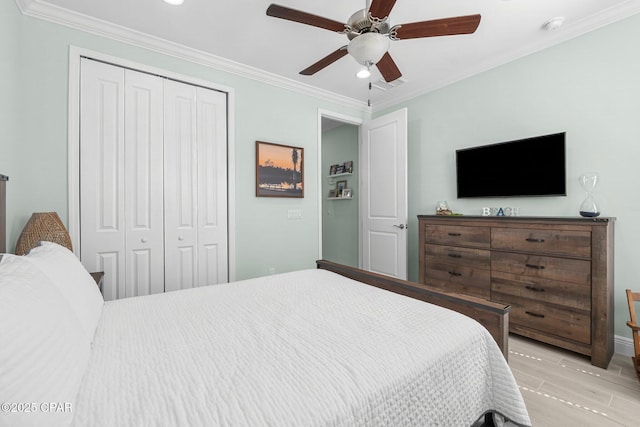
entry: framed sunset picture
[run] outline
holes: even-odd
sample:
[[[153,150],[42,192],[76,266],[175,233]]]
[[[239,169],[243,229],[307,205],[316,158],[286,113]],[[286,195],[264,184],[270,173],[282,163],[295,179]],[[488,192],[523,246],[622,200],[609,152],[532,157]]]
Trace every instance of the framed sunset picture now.
[[[256,141],[256,197],[279,197],[304,198],[304,149],[299,147]]]

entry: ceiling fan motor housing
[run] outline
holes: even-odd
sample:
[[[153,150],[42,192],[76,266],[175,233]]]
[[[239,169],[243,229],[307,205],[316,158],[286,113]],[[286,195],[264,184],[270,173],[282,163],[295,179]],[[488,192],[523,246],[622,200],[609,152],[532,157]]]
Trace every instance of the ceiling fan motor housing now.
[[[362,9],[352,15],[347,22],[348,29],[350,30],[346,33],[349,40],[352,40],[360,35],[364,33],[373,32],[384,34],[388,33],[389,27],[387,20],[379,20],[374,24],[370,18],[368,10]]]

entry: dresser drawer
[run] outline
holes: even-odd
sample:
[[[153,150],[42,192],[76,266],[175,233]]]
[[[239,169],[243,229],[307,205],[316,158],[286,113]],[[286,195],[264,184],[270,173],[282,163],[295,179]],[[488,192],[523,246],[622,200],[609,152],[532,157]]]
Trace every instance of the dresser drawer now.
[[[558,281],[589,285],[591,284],[591,262],[586,260],[580,260],[525,254],[497,252],[493,251],[491,258],[491,268],[493,272],[505,272],[525,276]]]
[[[542,253],[556,255],[564,255],[578,257],[591,258],[591,233],[588,231],[583,231],[536,229],[502,228],[495,227],[491,231],[491,240],[492,248],[516,251]]]
[[[462,293],[479,297],[486,299],[490,299],[490,271],[485,269],[472,268],[454,263],[444,262],[437,258],[427,257],[426,262],[428,266],[425,272],[424,284],[437,287],[445,291]]]
[[[425,233],[425,241],[428,243],[434,243],[457,246],[464,246],[486,248],[491,247],[490,239],[492,235],[489,227],[454,226],[436,225],[425,225],[424,231]]]
[[[449,263],[455,265],[477,268],[488,270],[490,269],[490,250],[464,248],[460,247],[447,246],[430,244],[425,244],[425,252],[428,267],[434,260],[441,262]]]
[[[587,284],[580,284],[543,279],[509,273],[499,272],[493,272],[491,280],[491,299],[498,301],[511,301],[513,297],[525,298],[534,301],[568,307],[575,309],[586,311],[591,311],[591,287]]]
[[[539,302],[535,302],[525,298],[511,296],[508,301],[498,301],[510,304],[512,308],[510,314],[510,324],[517,325],[532,329],[552,335],[586,344],[591,344],[591,321],[590,312],[581,310],[571,309],[564,307],[557,307],[552,305]]]

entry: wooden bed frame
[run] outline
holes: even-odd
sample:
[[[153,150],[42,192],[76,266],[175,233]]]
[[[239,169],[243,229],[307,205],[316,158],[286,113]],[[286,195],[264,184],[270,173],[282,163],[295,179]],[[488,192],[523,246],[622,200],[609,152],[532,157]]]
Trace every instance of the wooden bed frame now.
[[[425,285],[398,279],[324,260],[316,260],[317,268],[327,270],[358,281],[383,289],[450,309],[466,315],[481,323],[492,335],[507,360],[508,357],[508,339],[510,306],[492,302],[478,298],[454,293],[447,293]]]
[[[6,253],[6,182],[9,178],[7,176],[0,174],[0,253]]]

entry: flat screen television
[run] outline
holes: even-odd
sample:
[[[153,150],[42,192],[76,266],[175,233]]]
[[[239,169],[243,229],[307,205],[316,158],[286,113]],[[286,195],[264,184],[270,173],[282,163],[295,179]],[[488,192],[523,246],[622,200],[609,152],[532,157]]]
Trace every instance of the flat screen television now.
[[[457,198],[535,196],[566,196],[565,149],[565,133],[559,133],[458,150],[456,152]]]

